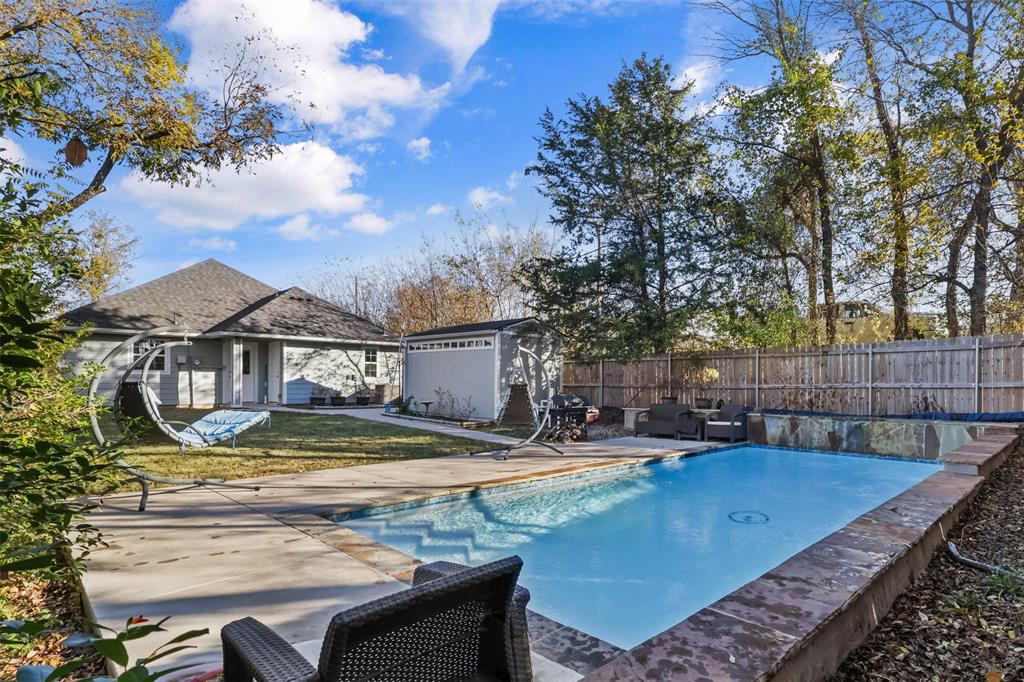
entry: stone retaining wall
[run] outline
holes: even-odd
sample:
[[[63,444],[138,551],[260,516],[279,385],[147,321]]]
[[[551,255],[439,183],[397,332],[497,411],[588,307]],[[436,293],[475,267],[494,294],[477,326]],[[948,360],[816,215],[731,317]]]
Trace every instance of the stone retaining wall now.
[[[854,452],[915,458],[936,459],[962,446],[987,436],[1015,434],[1017,424],[1007,424],[874,418],[852,418],[771,414],[750,414],[748,420],[748,438],[752,443],[830,451]]]

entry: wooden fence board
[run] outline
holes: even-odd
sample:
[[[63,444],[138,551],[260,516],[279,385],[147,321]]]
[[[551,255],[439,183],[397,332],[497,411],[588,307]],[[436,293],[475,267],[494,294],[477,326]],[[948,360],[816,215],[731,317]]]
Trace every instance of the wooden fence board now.
[[[692,404],[698,396],[771,408],[798,409],[842,413],[887,415],[930,411],[953,412],[1007,412],[1024,410],[1024,334],[879,343],[866,343],[759,350],[749,349],[646,358],[631,362],[564,363],[563,391],[586,395],[593,403],[615,407],[645,407],[660,401],[662,395],[675,395],[680,403]]]

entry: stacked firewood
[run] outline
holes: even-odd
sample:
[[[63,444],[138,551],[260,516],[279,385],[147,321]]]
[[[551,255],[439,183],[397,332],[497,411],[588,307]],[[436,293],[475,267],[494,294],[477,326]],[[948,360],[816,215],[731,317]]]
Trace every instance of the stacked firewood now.
[[[587,440],[587,430],[585,425],[570,423],[564,423],[552,428],[545,437],[546,441],[561,443],[582,442]]]

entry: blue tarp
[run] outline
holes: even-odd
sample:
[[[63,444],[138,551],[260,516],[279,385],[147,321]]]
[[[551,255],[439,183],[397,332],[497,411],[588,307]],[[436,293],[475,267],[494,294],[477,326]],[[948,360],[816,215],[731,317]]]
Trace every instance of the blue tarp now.
[[[1024,412],[982,413],[956,413],[927,412],[919,413],[888,415],[883,415],[887,418],[906,419],[916,419],[942,421],[988,422],[1024,422]],[[827,412],[818,412],[807,410],[793,410],[769,408],[760,410],[763,414],[793,415],[802,416],[823,416],[856,419],[865,419],[876,418],[882,415],[875,416]]]

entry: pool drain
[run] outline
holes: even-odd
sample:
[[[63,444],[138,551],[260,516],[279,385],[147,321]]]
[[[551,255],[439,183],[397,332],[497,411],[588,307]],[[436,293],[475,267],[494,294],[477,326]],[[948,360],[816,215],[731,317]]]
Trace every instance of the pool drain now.
[[[729,519],[737,523],[756,525],[768,523],[769,519],[768,515],[757,511],[748,511],[735,511],[728,514]]]

